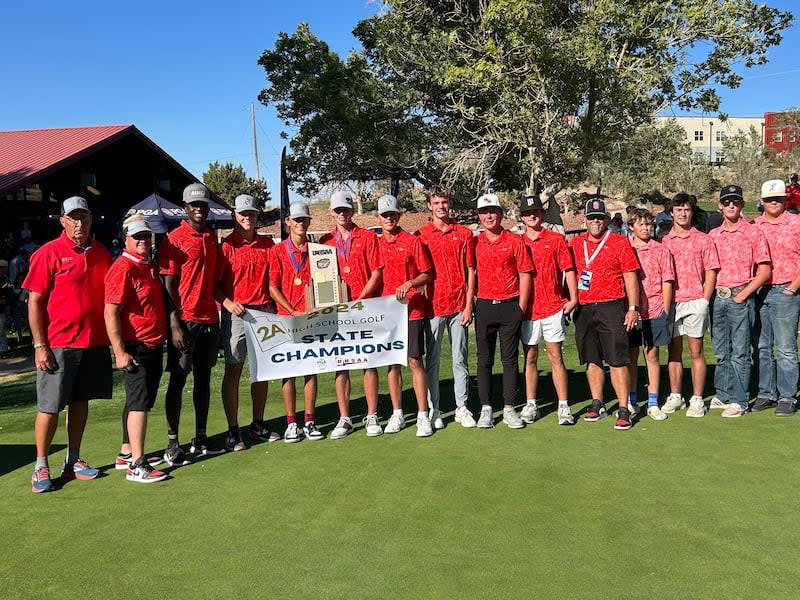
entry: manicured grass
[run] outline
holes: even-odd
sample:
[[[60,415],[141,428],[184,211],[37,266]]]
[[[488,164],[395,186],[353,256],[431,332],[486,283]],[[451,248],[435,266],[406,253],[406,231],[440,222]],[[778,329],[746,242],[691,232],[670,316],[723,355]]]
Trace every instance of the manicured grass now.
[[[129,483],[111,466],[118,447],[122,388],[117,382],[114,401],[94,402],[82,454],[93,465],[111,468],[95,482],[59,482],[56,493],[31,495],[33,388],[30,376],[3,390],[0,412],[0,576],[3,598],[198,598],[284,596],[335,598],[642,598],[795,598],[798,518],[795,489],[800,472],[795,456],[800,418],[780,419],[764,413],[728,420],[716,411],[697,421],[677,414],[660,424],[643,418],[630,432],[615,432],[610,418],[599,423],[557,427],[553,403],[544,403],[544,418],[525,430],[466,430],[453,423],[429,439],[416,439],[413,426],[394,436],[367,439],[361,428],[344,441],[257,444],[245,452],[213,457],[173,471],[171,480],[147,486]],[[338,418],[331,377],[321,376],[318,422],[327,433]],[[572,397],[580,410],[588,403],[584,377],[570,342],[566,354]],[[152,416],[148,447],[155,451],[165,444],[162,394]],[[274,385],[267,404],[272,427],[283,433],[278,385]],[[63,422],[50,463],[56,475],[65,454]],[[188,385],[184,403],[184,442],[188,442],[194,424]],[[216,393],[209,429],[222,433],[225,419]],[[354,415],[364,416],[359,375],[353,374]],[[242,425],[250,421],[247,401],[240,410]],[[386,420],[389,398],[381,396],[380,413]],[[414,401],[405,397],[406,417],[413,417]],[[447,410],[452,411],[452,393],[443,393]],[[220,365],[211,386],[219,390]],[[543,397],[550,399],[548,376]],[[473,385],[470,402],[478,406]]]

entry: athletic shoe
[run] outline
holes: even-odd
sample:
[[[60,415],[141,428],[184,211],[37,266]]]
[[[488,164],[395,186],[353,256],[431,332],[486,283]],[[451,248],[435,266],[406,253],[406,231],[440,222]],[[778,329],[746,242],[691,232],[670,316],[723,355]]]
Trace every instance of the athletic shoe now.
[[[479,418],[477,422],[477,428],[493,428],[494,424],[493,420],[491,407],[482,407]]]
[[[456,409],[455,414],[455,422],[459,423],[462,427],[467,428],[472,428],[476,427],[476,422],[472,414],[466,406],[461,406]]]
[[[740,417],[745,413],[745,409],[739,404],[735,402],[730,402],[721,415],[726,418],[736,418]]]
[[[289,423],[283,437],[285,443],[294,443],[302,441],[303,437],[296,423]]]
[[[225,438],[225,450],[228,452],[236,452],[243,451],[247,449],[247,447],[240,437],[238,438],[228,434]]]
[[[705,416],[706,410],[705,404],[703,398],[699,396],[692,396],[689,402],[689,406],[685,412],[686,417],[695,418],[701,418]]]
[[[509,428],[514,429],[520,429],[525,427],[525,424],[520,418],[513,408],[509,407],[505,407],[503,411],[503,415],[502,420]]]
[[[558,422],[559,425],[567,426],[568,425],[574,425],[574,417],[571,412],[569,406],[559,406],[557,410]]]
[[[127,470],[132,463],[132,457],[129,455],[126,456],[121,454],[118,454],[115,460],[115,470]],[[150,456],[146,459],[150,466],[155,466],[163,462],[163,458],[156,456]]]
[[[685,407],[685,400],[680,394],[676,393],[671,393],[668,397],[663,406],[662,405],[662,410],[664,413],[671,414]]]
[[[365,424],[365,429],[367,437],[375,437],[383,435],[383,429],[379,422],[377,414],[368,415],[362,419]]]
[[[99,475],[99,470],[92,468],[83,460],[79,458],[75,463],[69,464],[66,460],[62,468],[61,477],[67,479],[91,480],[95,478]]]
[[[167,447],[163,457],[165,462],[170,466],[184,466],[190,464],[188,457],[184,453],[179,445],[175,444]]]
[[[658,421],[662,421],[668,419],[667,414],[662,411],[658,406],[649,406],[647,411],[647,415],[653,420]],[[688,410],[687,415],[688,417]]]
[[[607,416],[607,412],[602,401],[601,400],[593,399],[589,408],[587,412],[584,416],[584,421],[591,422],[595,422],[601,420]]]
[[[777,405],[777,401],[767,398],[757,397],[754,402],[750,410],[753,412],[760,412],[771,408],[775,408]]]
[[[725,409],[728,405],[724,402],[720,400],[715,396],[710,401],[709,409]]]
[[[304,424],[303,430],[304,436],[311,441],[317,441],[325,439],[325,437],[323,433],[317,429],[313,421],[309,421]]]
[[[540,417],[540,413],[538,408],[536,404],[528,402],[521,410],[519,417],[523,422],[528,424],[532,424]]]
[[[249,428],[249,436],[252,441],[271,443],[280,440],[281,436],[276,432],[271,431],[264,425],[259,425],[255,423],[252,423]]]
[[[795,406],[795,402],[792,400],[784,400],[786,399],[778,401],[775,411],[775,416],[782,417],[789,417],[794,415],[796,410]]]
[[[349,435],[353,432],[353,426],[350,417],[341,417],[334,428],[331,433],[331,439],[341,439]]]
[[[433,433],[431,422],[430,418],[424,417],[418,417],[416,424],[416,437],[430,437]]]
[[[52,491],[54,488],[50,476],[50,472],[48,467],[34,468],[31,480],[32,490],[33,493],[42,493]]]
[[[629,430],[632,426],[631,417],[631,413],[627,407],[620,407],[618,411],[618,415],[614,427],[615,430]]]
[[[437,409],[432,411],[431,416],[431,420],[433,427],[437,430],[444,429],[444,424],[443,420],[441,416],[441,412]]]
[[[225,453],[225,448],[220,448],[214,445],[208,437],[197,437],[192,439],[190,447],[190,453],[198,455],[205,455],[210,456]]]
[[[152,483],[161,481],[167,478],[167,474],[159,470],[155,469],[146,462],[138,466],[131,465],[131,466],[127,471],[126,480],[141,483]]]
[[[628,409],[630,412],[632,418],[633,418],[639,415],[640,409],[639,405],[635,402],[629,401],[628,405]]]
[[[385,433],[398,433],[405,425],[405,421],[403,415],[398,415],[393,413],[390,418],[384,430]]]

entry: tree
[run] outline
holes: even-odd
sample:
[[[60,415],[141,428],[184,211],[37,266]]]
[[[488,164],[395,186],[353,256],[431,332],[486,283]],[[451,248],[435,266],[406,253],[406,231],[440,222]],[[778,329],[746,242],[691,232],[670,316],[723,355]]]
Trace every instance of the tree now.
[[[298,149],[343,139],[332,136],[357,113],[387,132],[388,145],[359,137],[375,154],[371,164],[454,187],[483,188],[491,175],[500,189],[531,191],[557,187],[580,179],[597,152],[626,137],[665,107],[698,108],[712,113],[721,107],[715,86],[736,87],[741,79],[732,66],[765,64],[767,49],[781,41],[781,31],[791,24],[791,14],[748,0],[690,0],[672,3],[661,0],[384,0],[384,11],[357,24],[354,33],[364,47],[337,66],[328,49],[315,39],[300,40],[308,30],[279,38],[275,52],[263,54],[261,61],[273,86],[261,93],[262,102],[274,102],[287,124],[299,128]],[[323,97],[328,89],[353,91],[353,72],[365,89],[356,91],[358,112],[344,102],[344,115],[331,110]],[[361,163],[368,159],[347,143],[335,154],[318,145],[321,157],[330,158],[355,153]],[[316,138],[302,127],[316,119]],[[342,86],[324,75],[343,72]],[[319,167],[321,159],[305,172]],[[416,142],[406,145],[406,135]]]
[[[723,144],[727,166],[729,170],[729,181],[722,182],[723,184],[734,183],[741,186],[746,197],[752,200],[759,197],[762,183],[771,179],[782,178],[782,173],[773,153],[763,147],[760,133],[752,125],[747,133],[726,138]]]
[[[237,195],[246,194],[253,196],[262,207],[270,201],[270,195],[264,180],[258,180],[251,178],[246,175],[242,166],[235,166],[229,162],[222,164],[217,161],[209,164],[208,170],[202,176],[204,184],[227,203],[232,205]]]

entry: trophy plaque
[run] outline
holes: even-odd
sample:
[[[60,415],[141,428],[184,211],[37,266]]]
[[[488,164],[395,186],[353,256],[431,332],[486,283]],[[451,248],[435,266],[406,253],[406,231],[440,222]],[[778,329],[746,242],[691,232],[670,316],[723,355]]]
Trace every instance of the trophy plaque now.
[[[308,243],[308,252],[311,284],[308,289],[307,305],[317,309],[349,301],[346,285],[339,276],[337,252],[335,247],[321,244]]]

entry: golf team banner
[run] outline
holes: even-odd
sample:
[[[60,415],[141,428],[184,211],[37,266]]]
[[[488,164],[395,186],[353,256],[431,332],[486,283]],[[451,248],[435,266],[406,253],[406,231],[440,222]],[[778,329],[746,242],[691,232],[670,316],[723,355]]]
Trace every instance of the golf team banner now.
[[[407,305],[398,301],[393,295],[331,305],[296,317],[282,316],[248,309],[244,322],[251,377],[251,382],[345,370],[359,369],[407,363]]]

